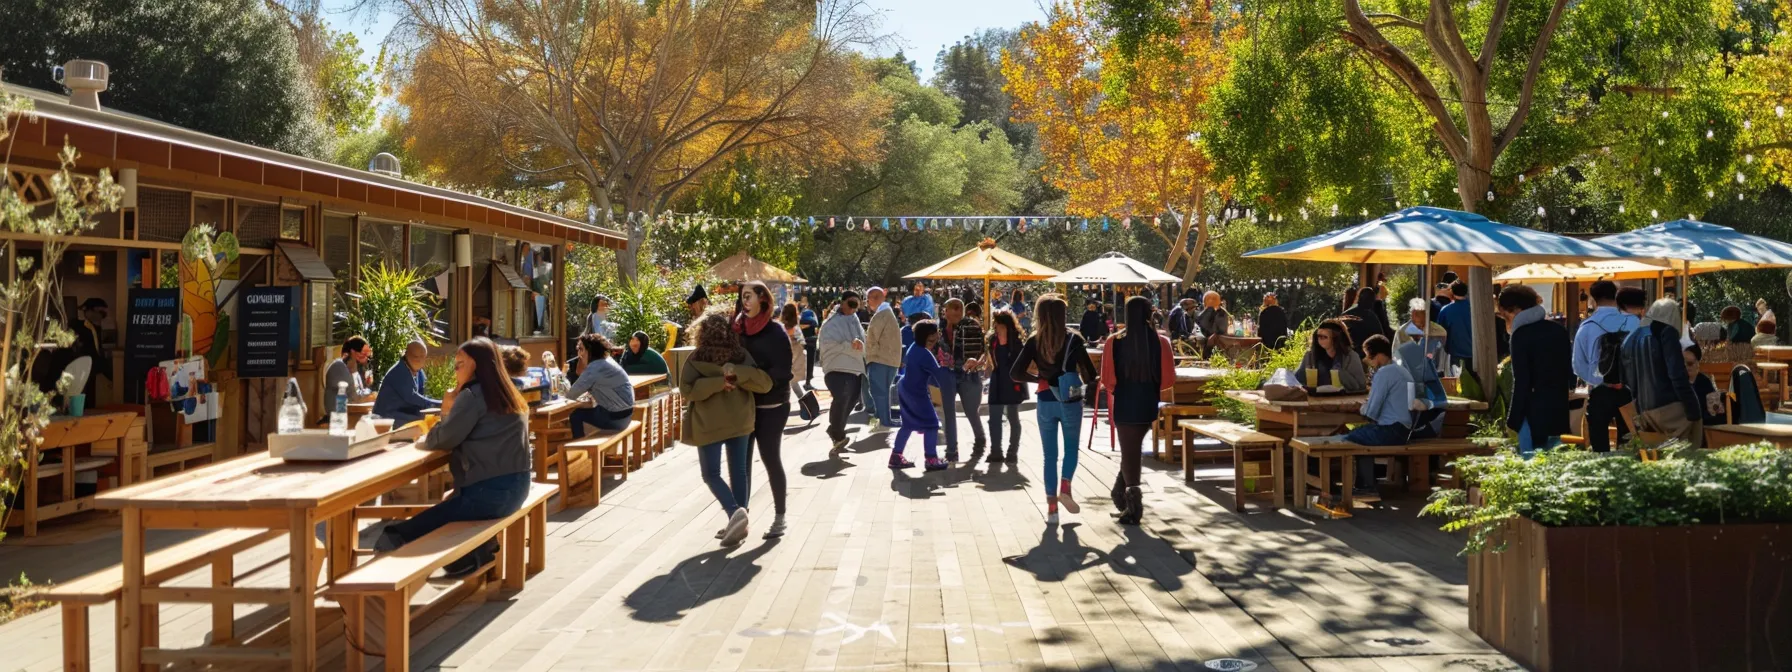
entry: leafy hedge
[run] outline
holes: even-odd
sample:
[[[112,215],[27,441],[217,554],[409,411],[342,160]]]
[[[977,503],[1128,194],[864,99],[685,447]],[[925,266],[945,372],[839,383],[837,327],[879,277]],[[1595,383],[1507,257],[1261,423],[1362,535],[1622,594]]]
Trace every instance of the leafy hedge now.
[[[1266,351],[1255,369],[1234,368],[1224,357],[1217,355],[1207,364],[1213,368],[1230,369],[1227,373],[1206,383],[1204,390],[1219,417],[1232,422],[1255,427],[1256,421],[1254,405],[1228,398],[1223,392],[1233,390],[1257,390],[1278,369],[1294,370],[1298,368],[1310,344],[1315,325],[1310,321],[1291,335],[1282,348]]]
[[[1465,490],[1436,490],[1422,513],[1448,519],[1444,531],[1471,531],[1466,553],[1483,551],[1490,531],[1500,522],[1522,516],[1549,527],[1610,526],[1674,526],[1704,524],[1792,522],[1792,452],[1762,443],[1707,451],[1685,447],[1665,449],[1663,459],[1645,462],[1623,452],[1601,454],[1575,450],[1544,451],[1527,461],[1512,451],[1463,458],[1454,463],[1465,483],[1478,487],[1481,502],[1471,503]]]

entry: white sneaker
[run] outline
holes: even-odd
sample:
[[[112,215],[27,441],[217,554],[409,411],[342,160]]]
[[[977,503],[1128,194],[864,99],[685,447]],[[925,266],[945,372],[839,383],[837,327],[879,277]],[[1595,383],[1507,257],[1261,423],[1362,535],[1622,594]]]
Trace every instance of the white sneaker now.
[[[780,537],[786,534],[787,528],[784,514],[778,514],[774,516],[774,521],[762,537],[767,539]]]
[[[1051,525],[1059,525],[1059,513],[1056,511],[1051,511],[1046,518],[1046,524]]]
[[[740,544],[748,534],[749,521],[747,508],[739,508],[731,517],[721,540],[724,546],[734,546]]]

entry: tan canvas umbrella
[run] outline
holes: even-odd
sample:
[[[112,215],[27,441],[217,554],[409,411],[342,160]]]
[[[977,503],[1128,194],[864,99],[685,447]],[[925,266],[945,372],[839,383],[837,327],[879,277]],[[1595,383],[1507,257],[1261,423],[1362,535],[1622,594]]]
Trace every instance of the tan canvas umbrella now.
[[[1105,285],[1146,285],[1155,287],[1162,284],[1180,282],[1182,278],[1116,252],[1110,252],[1093,261],[1058,275],[1049,280],[1055,284],[1074,285],[1100,284]]]
[[[1494,280],[1499,282],[1609,280],[1646,279],[1673,272],[1671,268],[1630,260],[1602,260],[1580,262],[1571,264],[1539,263],[1521,265],[1495,276]]]
[[[750,255],[743,251],[727,258],[715,265],[711,272],[719,279],[737,284],[752,281],[759,281],[769,283],[798,284],[807,284],[808,281],[790,272],[771,265]]]
[[[990,309],[989,286],[992,281],[1032,281],[1047,280],[1059,275],[1058,271],[1044,265],[998,248],[993,239],[983,239],[977,247],[905,276],[905,279],[927,279],[950,280],[982,279],[984,284],[983,292],[986,324]]]

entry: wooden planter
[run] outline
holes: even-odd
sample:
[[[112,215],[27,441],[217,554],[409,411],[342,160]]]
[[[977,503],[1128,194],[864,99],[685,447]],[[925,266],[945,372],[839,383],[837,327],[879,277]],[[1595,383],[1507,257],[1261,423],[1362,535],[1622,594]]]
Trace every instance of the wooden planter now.
[[[1524,518],[1507,525],[1497,538],[1508,544],[1504,552],[1484,552],[1469,557],[1470,626],[1479,636],[1527,668],[1542,672],[1576,670],[1792,670],[1792,524],[1705,525],[1680,527],[1601,527],[1549,528]]]

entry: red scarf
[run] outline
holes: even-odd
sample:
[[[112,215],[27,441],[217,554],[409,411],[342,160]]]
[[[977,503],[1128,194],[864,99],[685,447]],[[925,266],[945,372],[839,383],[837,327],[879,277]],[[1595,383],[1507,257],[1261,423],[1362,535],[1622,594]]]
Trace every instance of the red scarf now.
[[[749,336],[754,336],[765,328],[771,321],[771,311],[767,310],[759,313],[757,317],[750,317],[743,311],[737,314],[733,324],[734,332]]]

